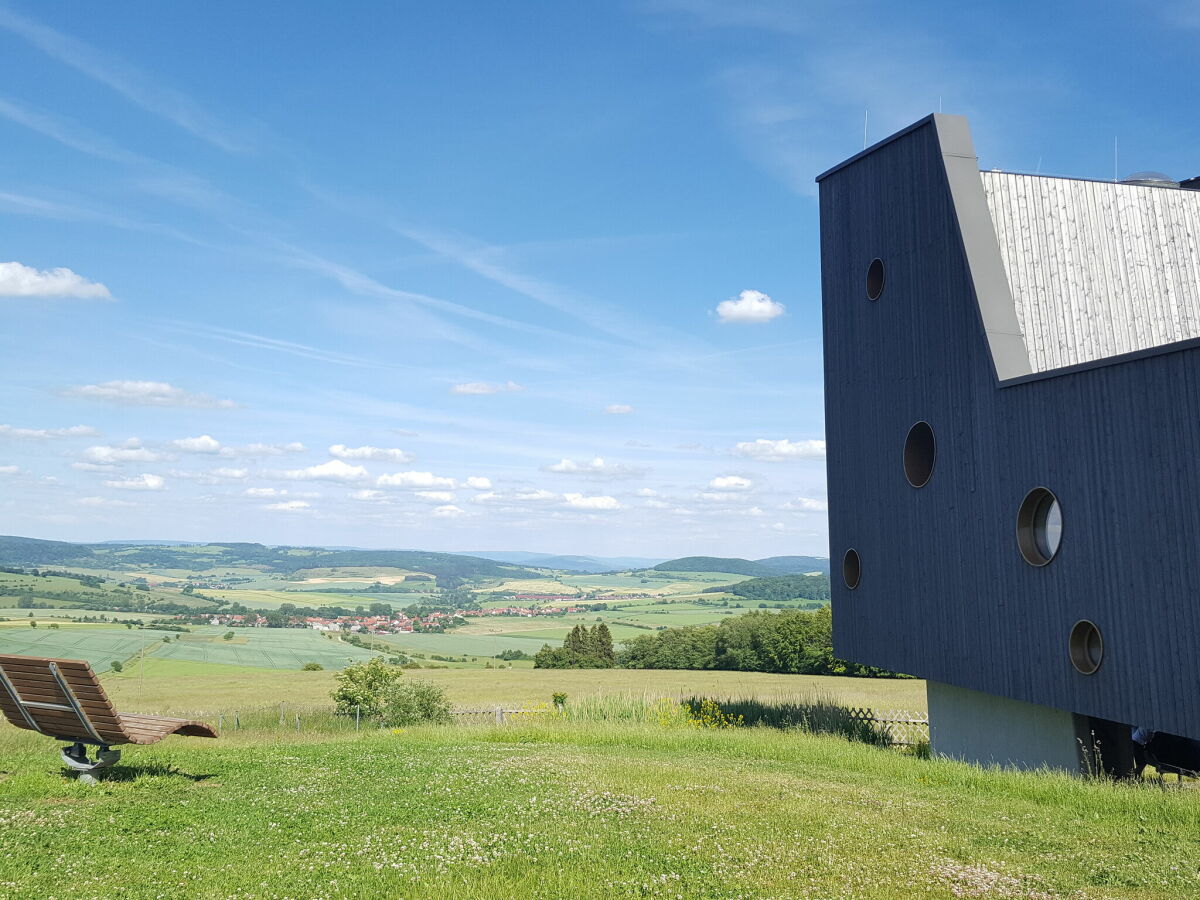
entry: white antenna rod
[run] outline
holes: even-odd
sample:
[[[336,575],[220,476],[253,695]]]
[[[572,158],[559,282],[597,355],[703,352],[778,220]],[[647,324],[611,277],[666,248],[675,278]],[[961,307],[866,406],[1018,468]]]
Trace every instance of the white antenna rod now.
[[[864,112],[863,141],[863,148],[866,149],[868,145],[868,123],[869,109],[865,109]]]
[[[1114,182],[1119,182],[1119,162],[1118,139],[1115,135],[1114,140]]]

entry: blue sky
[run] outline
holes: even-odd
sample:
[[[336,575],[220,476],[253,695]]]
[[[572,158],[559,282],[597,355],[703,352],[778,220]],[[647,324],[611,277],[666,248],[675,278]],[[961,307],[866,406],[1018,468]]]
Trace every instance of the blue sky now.
[[[1200,75],[1200,4],[885,4],[692,1],[451,3],[0,4],[0,532],[70,540],[168,539],[668,556],[826,554],[817,214],[813,176],[863,146],[864,120],[873,141],[938,108],[970,117],[982,166],[1102,178],[1150,168],[1183,177],[1200,173],[1200,122],[1190,98]]]

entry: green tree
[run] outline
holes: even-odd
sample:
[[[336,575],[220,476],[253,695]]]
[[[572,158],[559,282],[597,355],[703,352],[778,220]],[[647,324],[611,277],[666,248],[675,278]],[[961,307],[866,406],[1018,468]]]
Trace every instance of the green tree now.
[[[232,641],[235,635],[233,631],[229,631],[222,635],[222,639],[226,641]]]
[[[403,677],[403,671],[398,667],[390,665],[381,657],[374,657],[366,662],[349,666],[335,675],[336,685],[332,693],[338,715],[354,715],[359,708],[364,716],[376,718],[383,712],[386,692]]]
[[[301,670],[304,671],[322,671],[324,668],[319,662],[307,662],[302,665]]]
[[[123,664],[117,660],[113,660],[110,664],[110,670],[115,673],[120,673],[123,669]]]
[[[381,723],[388,727],[402,727],[424,723],[443,723],[449,721],[451,705],[445,694],[445,689],[439,684],[417,679],[405,679],[391,684],[383,691]]]

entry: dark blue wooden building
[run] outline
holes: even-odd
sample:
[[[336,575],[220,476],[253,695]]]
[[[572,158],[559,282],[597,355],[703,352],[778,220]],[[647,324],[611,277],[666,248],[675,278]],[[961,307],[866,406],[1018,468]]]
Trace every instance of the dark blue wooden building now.
[[[1200,191],[1151,175],[1114,183],[979,170],[965,119],[935,114],[820,175],[828,471],[836,653],[845,658],[927,678],[935,749],[955,756],[1023,765],[1078,766],[1081,735],[1134,725],[1200,738]]]

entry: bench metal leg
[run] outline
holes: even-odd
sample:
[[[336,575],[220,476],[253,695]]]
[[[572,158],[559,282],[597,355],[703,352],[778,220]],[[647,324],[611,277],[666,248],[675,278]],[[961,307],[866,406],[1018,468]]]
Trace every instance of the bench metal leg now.
[[[88,758],[88,747],[82,743],[76,743],[61,749],[61,759],[67,767],[79,773],[79,780],[84,783],[96,783],[96,779],[91,773],[107,768],[118,762],[121,757],[121,751],[112,749],[106,745],[100,745],[94,760]]]

